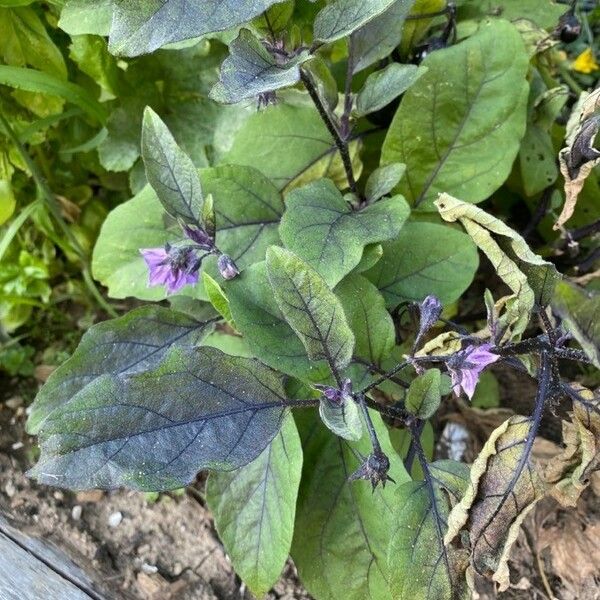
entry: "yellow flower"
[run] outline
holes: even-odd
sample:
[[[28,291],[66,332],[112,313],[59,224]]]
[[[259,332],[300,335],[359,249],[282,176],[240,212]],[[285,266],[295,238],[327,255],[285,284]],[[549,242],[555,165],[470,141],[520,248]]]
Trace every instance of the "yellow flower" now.
[[[596,61],[591,49],[592,48],[587,48],[576,58],[572,65],[573,69],[581,73],[588,74],[600,69],[600,65]]]

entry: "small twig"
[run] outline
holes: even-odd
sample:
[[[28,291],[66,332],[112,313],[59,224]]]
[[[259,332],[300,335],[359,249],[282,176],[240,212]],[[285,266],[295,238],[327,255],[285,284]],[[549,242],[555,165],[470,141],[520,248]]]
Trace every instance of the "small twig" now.
[[[532,215],[530,220],[523,232],[523,236],[526,240],[532,235],[542,220],[546,215],[550,207],[550,203],[554,187],[550,186],[544,189],[534,212]]]
[[[349,151],[348,142],[343,139],[337,127],[322,102],[310,78],[301,69],[301,79],[318,111],[319,114],[333,138],[340,153],[346,174],[349,187],[353,193],[357,193],[357,186],[353,170],[352,162]]]
[[[366,401],[364,395],[359,393],[354,396],[356,401],[359,405],[362,411],[365,422],[369,435],[374,454],[378,454],[382,452],[381,446],[379,441],[370,415],[368,410]]]
[[[417,446],[421,445],[420,439],[426,422],[422,420],[417,420],[411,427],[411,440],[407,454],[404,463],[406,469],[410,476],[412,470],[413,463],[417,452]]]

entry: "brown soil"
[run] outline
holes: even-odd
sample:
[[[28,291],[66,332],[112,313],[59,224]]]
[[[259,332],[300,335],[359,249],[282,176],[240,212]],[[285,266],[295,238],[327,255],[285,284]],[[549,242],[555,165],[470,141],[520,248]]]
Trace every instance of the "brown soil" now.
[[[26,409],[13,397],[8,406],[0,404],[0,511],[28,535],[46,539],[62,550],[86,571],[108,588],[110,600],[247,600],[252,598],[236,576],[214,529],[210,514],[203,504],[201,482],[180,496],[162,495],[156,502],[141,493],[126,491],[107,493],[94,491],[77,494],[38,485],[25,476],[24,472],[32,463],[32,455],[35,447],[23,430]],[[296,581],[293,565],[289,564],[281,580],[269,594],[268,599],[292,600],[309,598]],[[118,524],[118,512],[123,516]]]
[[[215,531],[211,517],[203,502],[203,479],[180,496],[164,495],[154,501],[143,494],[126,491],[107,493],[96,491],[77,494],[36,485],[23,474],[34,461],[35,444],[24,432],[25,406],[20,398],[7,394],[8,402],[0,402],[0,513],[16,521],[19,529],[29,535],[51,541],[109,589],[109,600],[248,600],[252,598],[236,576]],[[481,599],[520,600],[600,600],[600,498],[600,476],[584,495],[575,509],[563,509],[551,498],[540,502],[529,518],[513,549],[510,562],[512,587],[506,592],[498,595],[486,581],[477,584]],[[458,408],[448,418],[466,424],[471,432],[470,454],[476,455],[482,441],[496,425],[495,416],[503,420],[506,415],[488,411],[489,423],[478,418],[475,428],[472,414]],[[268,596],[269,600],[311,600],[298,582],[294,567],[289,563],[280,581]],[[557,444],[542,439],[536,446],[536,455],[546,461],[561,450]],[[517,383],[523,391],[526,384],[524,380]],[[118,525],[117,512],[123,516]]]

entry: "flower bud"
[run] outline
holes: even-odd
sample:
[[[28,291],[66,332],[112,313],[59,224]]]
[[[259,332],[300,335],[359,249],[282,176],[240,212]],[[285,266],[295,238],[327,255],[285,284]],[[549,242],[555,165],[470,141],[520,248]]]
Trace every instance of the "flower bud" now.
[[[225,280],[230,280],[236,277],[240,273],[234,261],[226,254],[222,254],[218,260],[218,268],[221,275]]]
[[[388,476],[390,465],[388,457],[380,450],[376,450],[365,459],[363,463],[349,478],[350,482],[360,479],[371,481],[373,492],[380,482],[383,488],[388,481],[396,482]]]

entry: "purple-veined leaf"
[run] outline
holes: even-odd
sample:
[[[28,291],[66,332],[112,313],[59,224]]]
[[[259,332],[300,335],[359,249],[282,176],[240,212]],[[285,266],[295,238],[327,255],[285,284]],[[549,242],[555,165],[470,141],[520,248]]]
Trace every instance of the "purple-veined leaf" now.
[[[147,491],[173,489],[188,485],[201,469],[229,471],[243,466],[258,456],[278,432],[287,407],[307,403],[287,400],[280,376],[256,360],[226,355],[214,348],[173,347],[154,368],[131,374],[106,374],[99,377],[54,409],[38,429],[41,451],[40,459],[29,474],[42,483],[75,489],[96,488],[112,489],[121,486]]]

